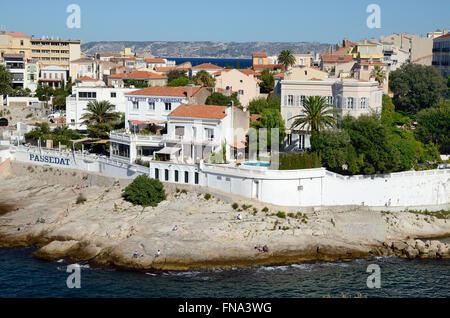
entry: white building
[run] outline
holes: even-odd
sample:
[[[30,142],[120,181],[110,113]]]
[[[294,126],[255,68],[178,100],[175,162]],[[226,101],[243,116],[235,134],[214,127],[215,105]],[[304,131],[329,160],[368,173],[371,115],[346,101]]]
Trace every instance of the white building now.
[[[303,114],[303,104],[307,97],[312,96],[321,96],[327,98],[328,103],[336,106],[338,113],[338,118],[342,118],[347,114],[354,117],[375,112],[381,113],[383,89],[376,81],[362,81],[350,78],[348,79],[334,79],[295,81],[297,80],[283,80],[276,82],[275,93],[281,97],[281,113],[287,129],[287,136],[284,146],[285,150],[302,150],[310,148],[310,134],[306,131],[291,131],[290,129],[294,121],[293,117],[298,116]]]
[[[65,84],[66,82],[67,84],[68,76],[68,72],[66,68],[61,66],[55,65],[47,65],[49,66],[44,66],[40,71],[40,81],[47,85],[52,87],[53,88],[58,88],[62,86],[63,80]]]
[[[195,103],[203,104],[211,93],[205,88],[194,86],[187,86],[185,87],[149,87],[131,92],[126,95],[127,101],[127,105],[125,114],[126,118],[126,128],[135,131],[134,122],[152,124],[159,124],[167,122],[167,115],[177,108],[180,104]]]
[[[81,83],[77,81],[76,85],[72,87],[72,95],[66,98],[66,122],[70,129],[85,130],[87,126],[82,124],[81,118],[86,112],[86,108],[89,102],[94,101],[107,101],[114,105],[115,105],[115,111],[125,113],[126,111],[126,99],[125,94],[135,90],[131,88],[113,88],[98,84],[94,86],[92,83],[99,83],[93,79],[92,81],[82,81]]]
[[[222,147],[226,147],[226,160],[234,159],[239,156],[239,151],[241,157],[245,157],[245,147],[246,137],[249,127],[249,112],[240,109],[236,107],[226,106],[183,104],[169,114],[168,119],[167,133],[164,137],[165,148],[155,153],[164,159],[184,163],[191,163],[198,162],[212,153],[221,153]]]

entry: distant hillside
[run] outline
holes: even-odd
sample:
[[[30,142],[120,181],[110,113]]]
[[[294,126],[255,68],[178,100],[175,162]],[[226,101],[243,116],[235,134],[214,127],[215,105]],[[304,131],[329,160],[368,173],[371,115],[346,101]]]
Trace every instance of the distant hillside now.
[[[98,52],[119,52],[126,47],[130,47],[135,51],[139,53],[144,52],[148,52],[155,56],[168,57],[177,57],[181,58],[186,57],[237,58],[250,58],[253,52],[266,52],[269,56],[276,55],[282,50],[289,49],[296,53],[306,53],[311,52],[322,53],[327,51],[329,44],[325,44],[316,42],[245,42],[241,43],[233,42],[226,43],[222,42],[169,42],[161,41],[135,42],[120,41],[116,42],[90,42],[82,45],[82,51],[90,56]]]

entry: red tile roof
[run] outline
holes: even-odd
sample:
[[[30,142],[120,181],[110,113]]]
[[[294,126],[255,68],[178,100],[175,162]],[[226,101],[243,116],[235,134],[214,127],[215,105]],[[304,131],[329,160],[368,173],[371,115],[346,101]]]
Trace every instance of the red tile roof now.
[[[164,79],[168,77],[153,72],[143,71],[134,71],[136,72],[128,73],[121,73],[108,76],[108,78],[130,79],[146,79],[157,78]]]
[[[152,64],[155,63],[161,63],[165,64],[167,62],[163,59],[159,58],[148,58],[150,59],[145,59],[145,62],[148,63]]]
[[[209,63],[205,63],[192,67],[192,69],[223,69],[222,67]]]
[[[347,63],[353,61],[353,56],[351,55],[345,54],[323,54],[322,57],[322,61],[325,63]]]
[[[4,34],[9,35],[15,37],[30,37],[30,36],[22,32],[21,32],[8,31],[4,32]]]
[[[169,114],[168,117],[180,117],[193,118],[216,119],[222,119],[227,116],[225,112],[227,106],[202,105],[186,104],[182,104]]]
[[[213,75],[220,76],[222,72],[228,72],[234,70],[240,71],[242,73],[249,76],[249,75],[253,75],[255,77],[262,75],[260,73],[255,71],[251,69],[223,69],[223,70],[215,72]]]
[[[438,39],[449,38],[450,36],[450,32],[437,38],[435,39]]]
[[[281,74],[276,74],[272,76],[275,78],[279,78],[277,77],[281,78],[284,78],[285,74],[283,73],[279,73]]]
[[[253,123],[254,123],[260,120],[262,116],[261,114],[252,114],[250,119],[252,124]]]
[[[267,64],[265,65],[254,65],[253,68],[256,69],[285,69],[285,66],[280,64]]]
[[[199,91],[204,88],[198,87],[184,86],[186,87],[150,87],[139,90],[134,91],[126,95],[154,96],[173,96],[182,97],[195,96]]]
[[[97,80],[91,77],[87,76],[83,76],[76,79],[78,81],[97,81]]]
[[[252,54],[252,57],[255,58],[266,58],[267,56],[267,54],[265,53],[260,53],[256,52]]]

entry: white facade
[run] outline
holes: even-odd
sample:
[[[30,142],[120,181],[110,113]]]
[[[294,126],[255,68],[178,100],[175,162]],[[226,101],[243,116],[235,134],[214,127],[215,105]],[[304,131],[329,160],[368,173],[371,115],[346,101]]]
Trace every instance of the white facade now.
[[[30,164],[47,165],[62,168],[68,168],[101,173],[118,178],[132,179],[139,175],[145,174],[169,183],[195,185],[273,204],[290,207],[345,206],[349,205],[375,207],[386,210],[397,208],[424,209],[443,209],[450,204],[450,169],[405,172],[382,175],[346,177],[329,172],[325,169],[312,169],[284,171],[259,169],[241,166],[235,167],[224,165],[209,165],[205,164],[193,165],[151,161],[149,167],[135,165],[112,159],[35,148],[11,147],[11,159]]]
[[[61,87],[62,81],[66,84],[68,79],[67,77],[67,73],[68,73],[67,69],[61,66],[53,65],[49,65],[42,68],[41,67],[40,74],[40,80],[45,83],[54,88]]]
[[[94,87],[74,86],[72,89],[72,95],[66,98],[66,122],[70,129],[84,130],[87,128],[82,122],[81,118],[86,112],[85,110],[89,102],[97,100],[98,101],[107,101],[114,105],[115,105],[115,111],[125,113],[126,111],[126,99],[125,94],[135,90],[135,89],[126,88]]]
[[[187,96],[168,96],[146,95],[134,95],[126,94],[126,110],[125,114],[126,124],[126,129],[130,129],[130,121],[150,122],[149,121],[167,122],[167,115],[181,104],[187,104],[189,101]]]

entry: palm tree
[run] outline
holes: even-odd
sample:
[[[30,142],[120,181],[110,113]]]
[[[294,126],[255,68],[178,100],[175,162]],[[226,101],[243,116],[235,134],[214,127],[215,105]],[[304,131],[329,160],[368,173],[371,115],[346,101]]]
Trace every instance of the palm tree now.
[[[107,101],[92,101],[88,103],[86,110],[87,112],[80,118],[83,120],[83,124],[89,125],[93,124],[104,123],[108,123],[118,121],[120,118],[120,113],[114,112],[114,105]]]
[[[370,75],[370,76],[375,78],[375,79],[380,85],[384,83],[384,81],[386,78],[386,73],[378,64],[372,71]]]
[[[295,65],[296,60],[291,50],[284,50],[282,51],[281,51],[278,57],[278,63],[279,63],[285,66],[286,70],[287,70],[289,66],[291,66]]]
[[[331,128],[336,127],[336,120],[337,112],[334,105],[328,104],[325,97],[315,96],[307,97],[303,105],[305,114],[293,117],[292,119],[295,119],[292,125],[291,129],[299,128],[300,129],[313,132],[318,132],[323,129],[327,127]]]
[[[195,84],[199,85],[203,87],[214,87],[215,85],[215,78],[214,78],[207,72],[203,70],[201,71],[200,71],[195,75],[193,79],[195,83]]]

